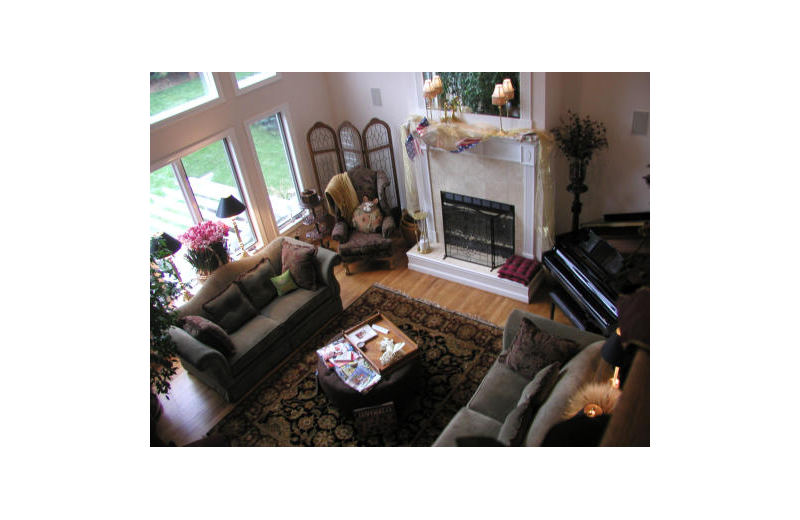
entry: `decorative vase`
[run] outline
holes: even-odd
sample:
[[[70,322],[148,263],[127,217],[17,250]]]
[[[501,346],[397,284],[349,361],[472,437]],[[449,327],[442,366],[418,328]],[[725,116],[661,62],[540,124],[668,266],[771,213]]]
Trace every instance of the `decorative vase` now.
[[[588,161],[578,160],[572,160],[569,164],[569,176],[571,184],[583,184],[585,180],[588,165]]]

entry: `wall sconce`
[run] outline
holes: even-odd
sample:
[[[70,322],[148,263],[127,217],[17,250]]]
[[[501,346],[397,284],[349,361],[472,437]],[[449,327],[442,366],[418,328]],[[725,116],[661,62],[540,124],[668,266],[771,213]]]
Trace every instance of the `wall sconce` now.
[[[502,122],[502,105],[505,105],[506,100],[502,84],[496,84],[494,91],[492,95],[492,104],[498,107],[499,114],[500,120],[500,129],[503,133]]]

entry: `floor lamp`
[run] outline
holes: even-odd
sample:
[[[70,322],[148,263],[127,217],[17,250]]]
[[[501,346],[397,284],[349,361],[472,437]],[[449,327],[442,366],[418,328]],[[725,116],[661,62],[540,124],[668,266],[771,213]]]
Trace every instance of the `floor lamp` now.
[[[183,283],[181,277],[173,259],[173,255],[180,249],[182,245],[180,241],[165,232],[161,232],[151,236],[150,247],[150,252],[152,256],[160,260],[163,259],[170,263],[177,279],[183,289],[184,300],[189,301],[192,297],[192,295]]]
[[[220,199],[218,208],[216,212],[216,216],[222,218],[231,218],[233,228],[237,237],[242,252],[241,259],[250,256],[246,250],[240,235],[236,222],[235,217],[246,210],[246,206],[236,198],[231,195],[230,196]]]

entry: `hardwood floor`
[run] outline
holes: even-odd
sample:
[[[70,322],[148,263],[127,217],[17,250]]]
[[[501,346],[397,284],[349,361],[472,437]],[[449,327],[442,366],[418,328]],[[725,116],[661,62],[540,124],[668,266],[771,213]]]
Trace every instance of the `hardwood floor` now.
[[[351,268],[352,275],[346,275],[342,264],[335,268],[336,277],[341,286],[341,296],[345,308],[376,282],[403,292],[409,296],[434,302],[447,309],[468,314],[490,322],[502,327],[511,311],[518,308],[549,318],[550,306],[545,287],[539,288],[532,303],[527,304],[407,269],[405,254],[400,253],[395,260],[395,269],[389,270],[378,264],[372,266],[353,264]],[[168,400],[160,396],[164,411],[157,425],[158,436],[165,442],[171,441],[180,447],[201,438],[236,405],[224,401],[219,395],[179,367],[178,372],[174,378]],[[567,324],[571,322],[556,308],[555,320]]]

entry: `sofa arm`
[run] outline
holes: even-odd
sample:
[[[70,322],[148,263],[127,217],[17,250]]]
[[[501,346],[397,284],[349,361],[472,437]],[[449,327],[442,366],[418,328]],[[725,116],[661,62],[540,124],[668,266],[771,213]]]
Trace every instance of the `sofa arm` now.
[[[382,229],[383,237],[386,238],[393,236],[395,233],[396,228],[396,224],[394,219],[390,214],[384,217],[382,224]]]
[[[331,250],[319,246],[317,253],[317,277],[323,284],[331,288],[333,295],[338,295],[340,291],[339,284],[334,274],[334,266],[341,264],[341,256],[337,253]]]
[[[196,339],[183,329],[174,326],[169,329],[170,335],[175,343],[178,354],[184,359],[196,367],[200,370],[205,370],[214,365],[224,373],[230,373],[229,363],[223,354],[214,348],[210,347]]]
[[[348,242],[349,234],[349,227],[347,223],[343,221],[338,221],[335,225],[332,232],[331,238],[336,241],[340,243]]]

